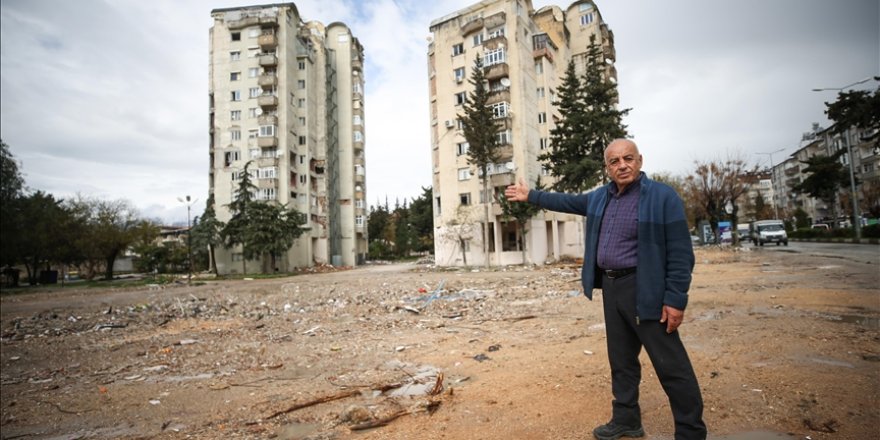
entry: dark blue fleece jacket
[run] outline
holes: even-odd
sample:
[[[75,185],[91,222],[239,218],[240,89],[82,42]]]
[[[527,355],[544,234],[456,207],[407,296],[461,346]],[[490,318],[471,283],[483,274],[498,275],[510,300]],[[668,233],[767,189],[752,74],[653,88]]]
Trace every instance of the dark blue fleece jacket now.
[[[695,259],[682,199],[670,186],[650,179],[641,172],[638,212],[637,318],[644,320],[660,320],[663,304],[682,310],[686,308],[691,277]],[[586,232],[584,262],[582,269],[582,282],[586,296],[592,300],[592,288],[601,288],[601,275],[596,266],[597,248],[602,217],[609,198],[609,187],[613,182],[590,192],[581,194],[568,194],[533,190],[529,192],[528,201],[542,208],[554,211],[586,216]]]

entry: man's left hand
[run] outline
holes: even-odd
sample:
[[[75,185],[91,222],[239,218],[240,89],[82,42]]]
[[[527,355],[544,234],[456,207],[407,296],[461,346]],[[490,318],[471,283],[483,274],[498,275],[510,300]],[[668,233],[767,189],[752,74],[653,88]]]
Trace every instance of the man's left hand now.
[[[671,333],[677,330],[683,321],[684,311],[664,304],[661,314],[660,323],[667,323],[667,333]]]

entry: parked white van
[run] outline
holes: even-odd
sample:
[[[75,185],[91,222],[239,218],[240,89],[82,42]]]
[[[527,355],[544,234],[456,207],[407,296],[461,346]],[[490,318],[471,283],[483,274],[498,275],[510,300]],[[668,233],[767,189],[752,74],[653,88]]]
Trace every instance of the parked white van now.
[[[788,239],[785,230],[783,220],[762,220],[750,223],[750,237],[753,244],[762,246],[766,243],[772,243],[788,245]]]

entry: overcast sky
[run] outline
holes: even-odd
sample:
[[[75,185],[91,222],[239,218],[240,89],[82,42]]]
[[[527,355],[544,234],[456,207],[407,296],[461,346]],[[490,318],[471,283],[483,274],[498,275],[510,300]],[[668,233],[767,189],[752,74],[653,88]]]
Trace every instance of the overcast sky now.
[[[176,198],[189,194],[196,200],[193,216],[202,212],[208,189],[208,36],[212,9],[270,2],[150,0],[3,0],[0,12],[0,135],[19,161],[28,186],[66,198],[78,193],[105,199],[128,199],[147,217],[169,222],[186,222],[186,209]],[[721,158],[733,153],[766,167],[770,151],[775,164],[794,152],[814,121],[828,126],[824,102],[835,100],[835,91],[811,92],[812,88],[841,87],[880,73],[880,9],[878,0],[595,0],[615,36],[621,106],[633,109],[625,121],[645,158],[644,171],[686,175],[695,161]],[[474,1],[374,0],[365,1],[313,0],[295,2],[304,20],[346,23],[365,48],[367,193],[369,204],[415,198],[431,181],[426,55],[430,21],[467,6]],[[536,0],[534,9],[555,3],[565,9],[570,4]],[[862,86],[877,87],[872,80]]]

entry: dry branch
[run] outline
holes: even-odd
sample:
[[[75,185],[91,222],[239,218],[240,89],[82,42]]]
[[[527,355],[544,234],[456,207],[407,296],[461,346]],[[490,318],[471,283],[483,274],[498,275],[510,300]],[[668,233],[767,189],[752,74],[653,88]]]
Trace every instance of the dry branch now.
[[[267,419],[275,418],[277,416],[315,405],[328,402],[342,399],[360,394],[360,391],[356,390],[350,390],[340,393],[322,397],[309,401],[297,404],[294,405],[288,408],[274,413],[267,417]]]

